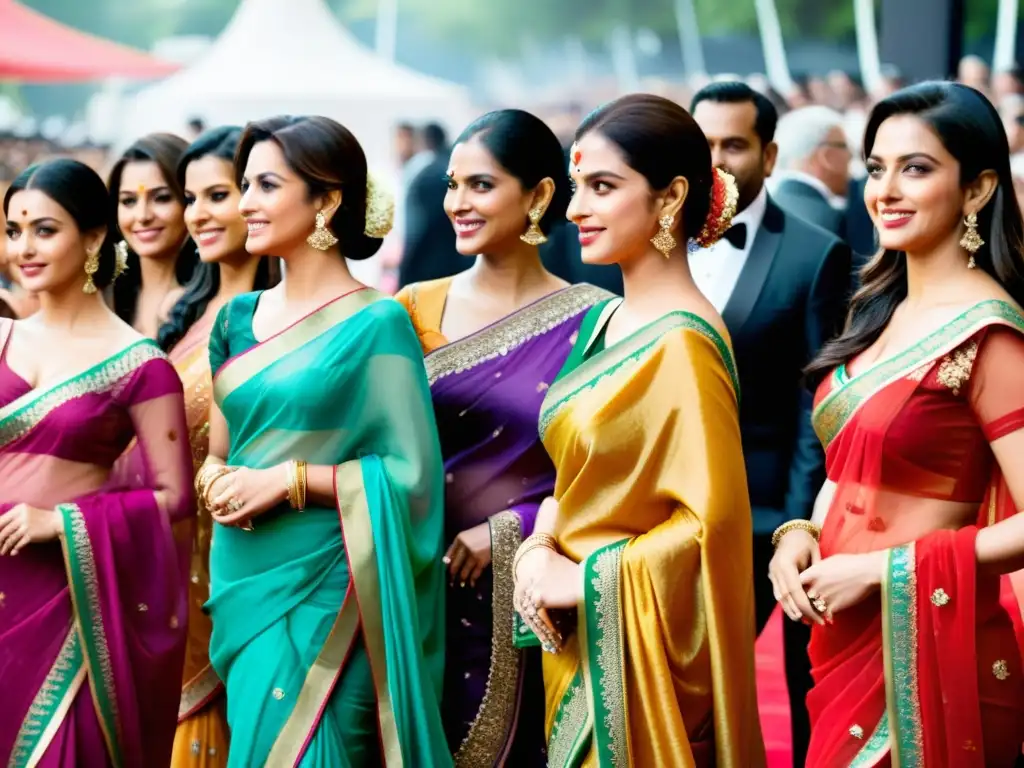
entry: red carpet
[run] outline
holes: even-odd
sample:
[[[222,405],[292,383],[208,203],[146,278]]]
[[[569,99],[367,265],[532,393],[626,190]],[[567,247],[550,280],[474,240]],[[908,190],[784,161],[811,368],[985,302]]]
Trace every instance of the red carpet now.
[[[767,753],[767,768],[791,768],[792,762],[788,697],[785,679],[781,631],[783,618],[778,608],[756,643],[756,671],[760,720]]]

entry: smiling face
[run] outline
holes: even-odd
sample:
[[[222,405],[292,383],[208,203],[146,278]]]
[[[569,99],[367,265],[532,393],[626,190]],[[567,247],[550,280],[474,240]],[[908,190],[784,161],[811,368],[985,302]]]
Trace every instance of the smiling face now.
[[[235,183],[231,161],[218,157],[209,155],[190,162],[185,172],[185,189],[186,205],[184,217],[189,233],[197,245],[201,260],[205,262],[219,262],[246,253],[247,225],[239,210],[241,194]]]
[[[282,151],[276,142],[266,139],[255,144],[248,157],[242,181],[242,197],[239,208],[247,223],[248,230],[246,248],[252,254],[268,254],[286,258],[297,250],[306,247],[306,239],[314,229],[319,200],[310,200],[306,183],[290,168]]]
[[[121,174],[118,197],[118,226],[129,247],[141,258],[176,258],[186,233],[183,216],[184,207],[177,198],[157,163],[153,161],[130,161],[124,165]]]
[[[879,128],[866,164],[869,175],[865,187],[865,203],[879,234],[880,245],[885,249],[915,253],[927,251],[950,237],[958,237],[960,222],[964,214],[965,195],[960,183],[960,164],[946,149],[939,138],[924,120],[910,115],[897,115],[885,120]]]
[[[627,164],[619,148],[597,131],[591,131],[578,140],[569,165],[574,190],[566,218],[578,226],[583,262],[591,264],[616,264],[631,261],[652,250],[650,240],[658,230],[659,209],[654,204],[651,190],[646,178]]]
[[[535,197],[532,191],[524,190],[519,180],[502,167],[484,145],[475,138],[456,145],[450,159],[444,208],[453,224],[456,234],[456,248],[462,255],[475,255],[483,253],[498,253],[520,246],[519,238],[528,227],[528,215]]]
[[[35,293],[59,293],[71,287],[80,290],[85,283],[84,266],[88,253],[99,251],[104,235],[104,230],[82,233],[69,213],[60,204],[39,190],[23,190],[14,194],[9,202],[6,226],[6,254],[19,284],[28,291]]]

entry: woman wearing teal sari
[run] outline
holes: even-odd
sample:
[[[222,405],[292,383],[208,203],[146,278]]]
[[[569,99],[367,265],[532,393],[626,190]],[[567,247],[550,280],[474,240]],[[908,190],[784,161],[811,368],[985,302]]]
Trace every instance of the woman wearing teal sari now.
[[[390,223],[390,210],[367,177],[365,155],[348,130],[330,120],[315,118],[276,118],[249,125],[242,139],[236,169],[244,193],[240,209],[249,222],[248,250],[284,258],[286,277],[277,288],[234,298],[219,314],[209,342],[215,401],[210,420],[210,459],[197,476],[197,489],[216,520],[211,556],[211,663],[226,686],[231,743],[230,766],[439,766],[451,763],[438,711],[443,669],[442,466],[420,347],[407,315],[399,304],[354,281],[342,257],[366,258],[375,252]]]

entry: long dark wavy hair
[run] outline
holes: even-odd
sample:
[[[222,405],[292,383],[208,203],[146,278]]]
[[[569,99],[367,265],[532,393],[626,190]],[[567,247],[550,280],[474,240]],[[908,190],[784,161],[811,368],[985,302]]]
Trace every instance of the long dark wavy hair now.
[[[995,193],[978,215],[978,230],[985,243],[974,255],[977,267],[988,273],[1020,304],[1024,304],[1024,222],[1015,196],[1009,161],[1008,140],[998,113],[985,97],[971,87],[949,82],[926,82],[900,90],[878,103],[872,111],[865,130],[864,157],[869,157],[879,128],[886,119],[898,115],[913,115],[926,122],[938,136],[946,149],[959,162],[961,186],[967,187],[985,171],[994,171],[999,178]],[[815,386],[829,371],[855,357],[873,344],[885,329],[897,307],[908,295],[906,253],[883,249],[861,271],[861,287],[853,296],[845,329],[839,337],[824,346],[818,356],[806,369],[808,384]]]
[[[157,342],[164,351],[168,351],[183,338],[195,322],[202,317],[210,303],[216,296],[220,287],[220,264],[201,262],[196,251],[197,263],[191,278],[185,286],[185,292],[172,309],[166,323],[158,331]],[[232,165],[242,134],[241,127],[225,126],[209,130],[194,141],[183,154],[177,168],[176,183],[184,190],[186,170],[190,164],[205,157],[216,157]],[[260,257],[252,290],[264,290],[279,283],[280,273],[276,258]]]
[[[184,194],[176,173],[178,164],[189,144],[183,139],[171,133],[153,133],[140,138],[125,151],[111,169],[108,180],[109,231],[115,236],[119,234],[118,217],[119,196],[123,169],[129,162],[151,161],[157,164],[169,188],[181,204],[185,203]],[[135,320],[136,307],[141,286],[141,273],[138,255],[129,250],[127,271],[116,281],[113,291],[114,312],[126,322],[131,323]],[[185,285],[191,278],[198,259],[197,251],[187,236],[176,260],[176,278],[179,285]]]

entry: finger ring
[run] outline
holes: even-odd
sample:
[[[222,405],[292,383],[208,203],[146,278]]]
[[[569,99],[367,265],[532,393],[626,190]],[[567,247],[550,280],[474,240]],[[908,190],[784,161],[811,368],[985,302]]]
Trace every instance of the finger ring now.
[[[451,562],[451,558],[449,556],[445,555],[442,559],[443,564],[448,565],[450,565]]]
[[[229,500],[227,504],[229,511],[233,513],[238,511],[244,506],[243,503],[234,497]]]
[[[816,611],[822,614],[826,614],[828,611],[828,606],[826,601],[822,597],[818,597],[812,600],[812,604]]]

